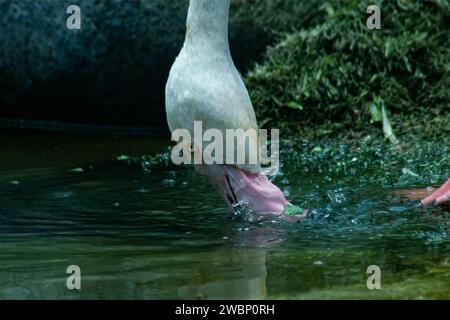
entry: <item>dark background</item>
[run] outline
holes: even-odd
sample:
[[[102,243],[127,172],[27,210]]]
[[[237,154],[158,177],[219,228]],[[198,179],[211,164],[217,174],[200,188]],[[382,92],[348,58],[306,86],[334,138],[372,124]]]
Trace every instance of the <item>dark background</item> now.
[[[101,125],[152,127],[166,127],[164,104],[164,87],[171,66],[183,43],[188,0],[108,1],[85,0],[81,1],[19,1],[1,0],[0,8],[0,118],[52,121]],[[264,23],[252,21],[252,14],[246,14],[255,1],[233,1],[230,34],[231,50],[238,69],[243,73],[251,65],[250,61],[258,60],[264,48],[275,35],[266,31]],[[68,30],[66,26],[67,8],[72,3],[81,7],[81,30]],[[258,7],[270,18],[272,1]]]

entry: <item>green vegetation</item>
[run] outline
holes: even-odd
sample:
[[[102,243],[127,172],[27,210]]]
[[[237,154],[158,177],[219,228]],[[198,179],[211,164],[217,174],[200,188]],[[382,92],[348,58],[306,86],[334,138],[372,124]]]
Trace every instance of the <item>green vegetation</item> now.
[[[246,84],[250,94],[261,126],[280,128],[283,141],[282,159],[290,168],[297,167],[309,172],[325,175],[358,176],[363,180],[389,187],[403,187],[415,185],[439,184],[450,175],[450,134],[450,43],[449,38],[450,2],[437,0],[412,2],[403,0],[375,2],[381,7],[382,30],[369,30],[366,25],[366,8],[373,2],[344,0],[340,1],[305,1],[303,5],[289,10],[293,17],[309,12],[308,18],[300,21],[298,25],[291,19],[283,19],[284,23],[277,22],[280,31],[290,31],[280,33],[276,43],[268,47],[261,63],[256,65],[246,76]],[[387,109],[395,136],[385,139],[382,128],[382,106]]]
[[[291,171],[295,168],[302,170],[306,173],[318,174],[325,178],[338,176],[357,177],[361,182],[379,185],[388,188],[434,185],[440,185],[450,174],[450,146],[449,139],[450,117],[437,116],[431,113],[420,118],[415,115],[398,116],[394,118],[393,125],[400,143],[396,145],[389,143],[383,136],[381,129],[375,126],[371,126],[359,131],[351,130],[333,130],[331,125],[323,125],[310,131],[303,131],[295,135],[285,137],[281,154],[282,161]]]
[[[382,16],[382,30],[369,30],[366,25],[368,1],[323,1],[318,11],[310,10],[318,15],[308,21],[297,31],[284,34],[277,43],[267,49],[263,61],[247,74],[246,83],[252,98],[261,125],[289,129],[293,132],[305,131],[314,126],[317,134],[322,130],[333,134],[337,129],[354,130],[366,128],[369,123],[381,122],[381,106],[385,106],[391,114],[415,115],[419,118],[431,113],[437,117],[448,117],[450,102],[450,48],[449,36],[450,6],[448,1],[378,1]]]

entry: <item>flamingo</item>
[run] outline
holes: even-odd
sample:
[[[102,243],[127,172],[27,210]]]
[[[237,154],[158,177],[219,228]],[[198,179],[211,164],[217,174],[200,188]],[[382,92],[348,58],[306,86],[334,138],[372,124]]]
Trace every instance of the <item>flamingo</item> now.
[[[182,48],[171,68],[166,86],[165,98],[167,119],[170,130],[187,129],[194,136],[194,121],[201,121],[204,129],[218,129],[226,136],[225,129],[258,129],[255,113],[249,95],[240,75],[233,62],[230,52],[228,40],[228,21],[230,0],[190,0],[187,18],[185,40]],[[280,189],[271,182],[261,171],[261,166],[259,162],[255,164],[196,164],[195,168],[200,174],[205,175],[232,210],[243,207],[255,213],[267,213],[282,216],[289,203]],[[432,194],[421,201],[422,205],[439,204],[450,201],[450,178],[446,183]],[[296,221],[307,215],[307,209],[298,214],[293,215],[286,220]],[[196,151],[203,155],[203,146],[194,142],[190,148],[191,152]]]
[[[177,129],[182,128],[188,130],[193,137],[194,131],[194,121],[202,121],[203,130],[218,129],[225,135],[225,129],[258,129],[255,113],[249,95],[240,75],[233,62],[230,52],[228,38],[228,21],[230,0],[191,0],[188,9],[185,40],[182,48],[171,68],[166,87],[165,95],[167,122],[172,133]],[[259,159],[255,164],[194,164],[196,170],[207,178],[232,210],[243,207],[255,213],[267,213],[278,216],[283,215],[284,207],[289,204],[282,191],[269,180],[261,171]],[[203,154],[203,147],[194,142],[190,151],[196,150]]]

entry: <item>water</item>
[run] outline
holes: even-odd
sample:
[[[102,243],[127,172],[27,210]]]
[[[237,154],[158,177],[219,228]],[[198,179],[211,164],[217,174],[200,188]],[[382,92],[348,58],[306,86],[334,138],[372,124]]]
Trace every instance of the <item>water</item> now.
[[[2,133],[0,139],[0,299],[92,299],[235,298],[300,299],[333,298],[407,298],[412,299],[435,298],[450,298],[450,253],[449,229],[443,216],[414,206],[412,202],[376,185],[366,185],[354,176],[321,176],[284,166],[283,175],[274,180],[295,204],[315,209],[306,220],[299,224],[276,222],[252,223],[235,218],[202,176],[185,167],[145,166],[117,157],[121,155],[137,156],[162,150],[167,143],[165,139]],[[367,290],[367,270],[371,264],[381,267],[381,290]],[[81,290],[67,290],[68,265],[78,265],[81,269]]]

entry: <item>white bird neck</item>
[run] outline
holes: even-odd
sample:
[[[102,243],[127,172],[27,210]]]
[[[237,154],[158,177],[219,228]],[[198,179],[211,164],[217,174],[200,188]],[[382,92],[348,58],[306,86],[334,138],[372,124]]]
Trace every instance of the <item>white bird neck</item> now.
[[[214,56],[221,55],[230,56],[228,40],[228,21],[230,0],[190,0],[186,26],[187,28],[184,48],[194,53]]]

